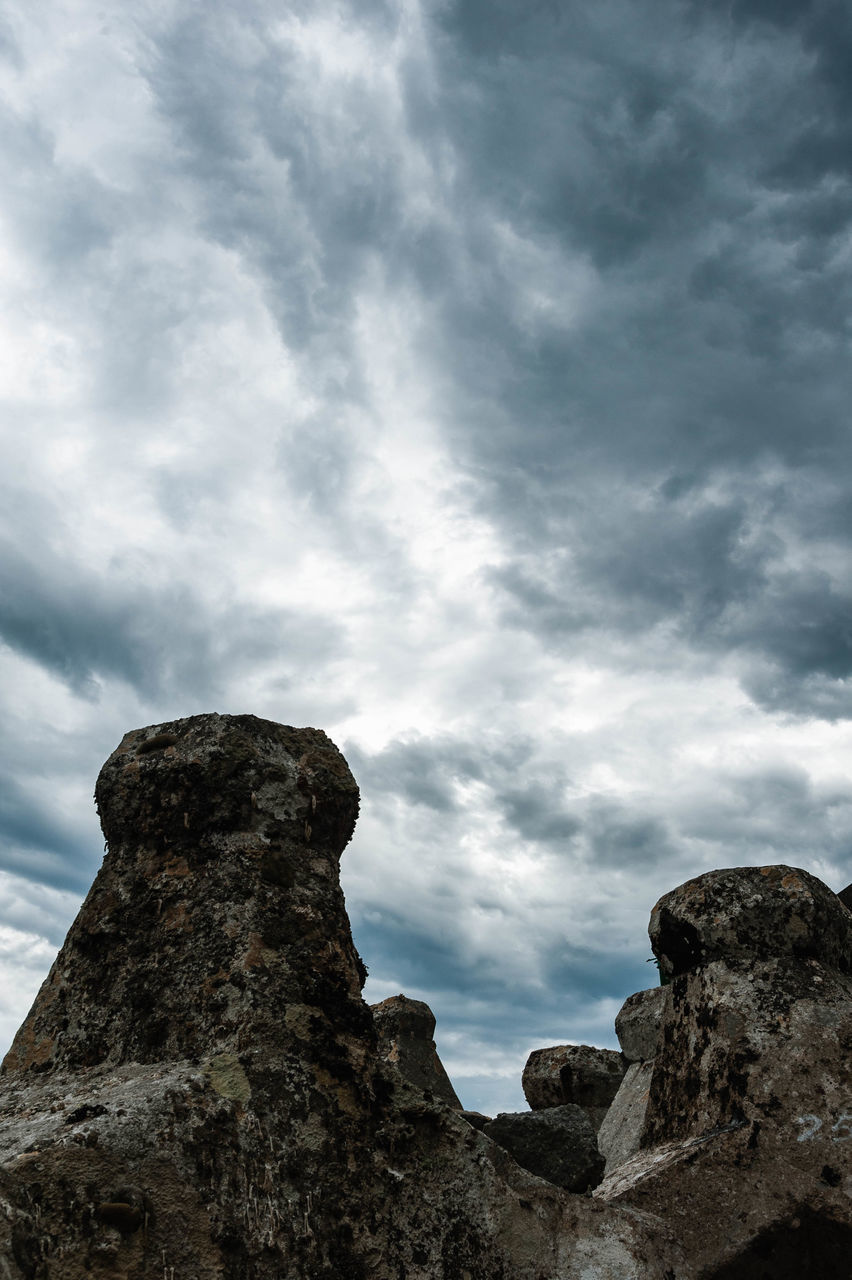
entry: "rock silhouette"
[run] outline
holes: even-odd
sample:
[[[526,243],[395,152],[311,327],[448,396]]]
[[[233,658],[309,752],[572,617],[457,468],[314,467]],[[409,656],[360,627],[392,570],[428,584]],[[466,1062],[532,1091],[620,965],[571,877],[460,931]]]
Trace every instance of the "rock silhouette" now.
[[[0,1277],[10,1280],[462,1280],[727,1280],[808,1275],[847,1280],[850,1248],[852,988],[848,910],[817,880],[790,867],[734,870],[688,882],[654,909],[653,946],[672,980],[660,1018],[638,1150],[606,1176],[591,1198],[531,1173],[424,1084],[410,1081],[382,1054],[373,1016],[360,997],[365,971],[352,943],[337,867],[358,815],[358,790],[344,759],[323,732],[211,713],[128,733],[102,769],[95,793],[109,849],[89,895],[3,1064],[0,1094]]]

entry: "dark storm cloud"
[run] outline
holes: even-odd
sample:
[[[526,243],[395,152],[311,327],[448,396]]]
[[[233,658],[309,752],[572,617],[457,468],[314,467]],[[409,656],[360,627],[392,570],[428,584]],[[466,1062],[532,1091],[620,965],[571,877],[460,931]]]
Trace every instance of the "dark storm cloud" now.
[[[88,887],[91,871],[90,851],[70,832],[44,813],[39,798],[4,770],[0,783],[0,865],[3,869],[56,888],[84,892]]]
[[[318,657],[337,644],[341,634],[330,619],[279,609],[266,612],[223,602],[208,603],[185,581],[156,582],[163,565],[148,556],[117,556],[101,574],[93,571],[33,533],[24,547],[18,534],[0,539],[0,640],[62,679],[79,695],[95,697],[99,680],[118,678],[149,699],[210,697],[242,667],[275,659],[281,680],[310,653]]]
[[[541,4],[532,19],[513,4],[458,3],[444,12],[445,128],[459,150],[462,177],[478,197],[464,210],[461,237],[488,236],[489,222],[500,218],[531,243],[592,261],[598,274],[590,303],[567,328],[541,315],[533,326],[519,311],[517,285],[466,246],[478,288],[444,298],[441,360],[455,371],[462,431],[453,430],[454,445],[485,482],[481,498],[516,547],[564,548],[572,570],[560,583],[531,575],[510,555],[497,574],[543,635],[589,626],[590,600],[603,627],[640,627],[671,615],[690,643],[743,646],[749,653],[748,688],[757,694],[754,666],[780,671],[772,701],[798,711],[809,679],[846,676],[842,588],[809,582],[820,553],[808,544],[800,507],[764,476],[767,463],[814,470],[842,492],[850,473],[848,336],[852,285],[845,248],[852,210],[846,137],[848,78],[837,74],[851,31],[847,13],[833,5],[784,8],[774,15],[760,6],[722,6],[689,16],[680,6],[661,5],[639,22],[634,7],[608,3],[582,12]],[[772,548],[754,543],[768,501],[776,506],[778,534],[803,553],[797,574],[772,571]],[[687,512],[646,497],[680,475],[697,493]],[[731,469],[742,481],[735,503],[701,493]],[[852,527],[841,516],[831,533],[848,548]]]

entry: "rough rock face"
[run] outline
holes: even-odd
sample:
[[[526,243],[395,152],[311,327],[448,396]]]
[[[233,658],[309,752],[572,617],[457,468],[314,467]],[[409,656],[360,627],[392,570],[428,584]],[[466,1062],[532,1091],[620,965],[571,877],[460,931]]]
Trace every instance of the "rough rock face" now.
[[[764,1274],[773,1277],[815,1275],[841,1280],[848,1272],[852,1236],[850,1140],[852,1136],[852,980],[848,974],[852,920],[835,895],[808,873],[783,866],[708,873],[665,896],[652,912],[651,935],[663,968],[674,975],[651,1076],[641,1151],[606,1177],[596,1196],[679,1222],[684,1252],[701,1277],[730,1280]]]
[[[653,909],[648,932],[663,975],[674,977],[716,960],[791,958],[795,960],[811,959],[844,973],[852,973],[852,942],[848,914],[836,895],[811,873],[785,866],[717,870],[690,880],[662,898]]]
[[[414,1000],[401,994],[370,1006],[378,1039],[378,1052],[385,1061],[394,1065],[406,1080],[445,1104],[460,1111],[462,1107],[438,1055],[433,1038],[436,1022],[433,1012],[425,1002]]]
[[[523,1070],[522,1085],[527,1102],[533,1110],[557,1107],[570,1103],[583,1107],[590,1120],[594,1130],[598,1130],[619,1088],[627,1066],[620,1052],[585,1045],[561,1045],[532,1051]]]
[[[520,1113],[502,1113],[484,1127],[483,1132],[510,1153],[518,1164],[550,1182],[576,1192],[582,1192],[597,1186],[603,1173],[604,1161],[598,1150],[594,1129],[584,1110],[577,1105],[569,1104]]]
[[[645,1062],[639,1061],[631,1062],[615,1098],[601,1124],[598,1134],[598,1147],[606,1162],[605,1176],[611,1174],[619,1165],[623,1164],[640,1150],[650,1094],[650,1086],[653,1073],[653,1060]]]
[[[615,1027],[622,1053],[628,1062],[647,1061],[656,1055],[663,1020],[669,998],[669,987],[657,986],[629,996],[616,1016]]]
[[[615,1027],[624,1058],[630,1063],[615,1097],[601,1124],[598,1135],[599,1148],[606,1160],[606,1175],[639,1151],[644,1129],[653,1068],[663,1021],[670,998],[670,988],[660,986],[633,994],[625,1002],[615,1020]]]
[[[837,895],[841,902],[852,912],[852,884],[850,884],[840,891],[839,891]]]
[[[130,732],[103,767],[96,794],[109,850],[88,898],[5,1061],[0,1086],[0,1270],[2,1280],[233,1280],[514,1280],[638,1279],[674,1271],[689,1278],[675,1231],[658,1218],[593,1203],[533,1176],[450,1108],[430,1101],[381,1061],[370,1011],[359,996],[364,971],[352,943],[338,879],[338,861],[357,815],[358,790],[340,753],[321,731],[288,728],[249,716],[204,715]]]

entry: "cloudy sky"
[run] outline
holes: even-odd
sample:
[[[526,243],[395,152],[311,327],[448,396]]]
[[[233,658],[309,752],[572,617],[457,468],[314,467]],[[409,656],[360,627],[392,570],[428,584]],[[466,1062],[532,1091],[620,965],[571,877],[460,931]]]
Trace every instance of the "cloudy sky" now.
[[[326,729],[346,753],[363,791],[362,816],[342,869],[356,942],[370,970],[368,1000],[403,991],[433,1005],[440,1050],[465,1105],[492,1112],[522,1105],[519,1074],[530,1049],[569,1040],[613,1046],[612,1018],[627,994],[652,982],[646,920],[657,895],[708,868],[779,861],[808,868],[837,890],[852,880],[852,556],[850,301],[852,290],[852,20],[844,0],[295,0],[9,0],[0,19],[0,383],[2,387],[0,478],[0,1039],[10,1041],[98,867],[103,849],[90,793],[99,767],[127,729],[201,711],[243,712]]]

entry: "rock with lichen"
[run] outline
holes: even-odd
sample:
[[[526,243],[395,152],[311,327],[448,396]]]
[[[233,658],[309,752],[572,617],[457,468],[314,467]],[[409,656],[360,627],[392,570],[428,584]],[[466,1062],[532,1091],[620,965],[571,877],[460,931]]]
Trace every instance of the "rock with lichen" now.
[[[433,1037],[436,1019],[428,1004],[399,994],[371,1006],[378,1043],[378,1052],[385,1062],[395,1067],[405,1079],[432,1097],[459,1111],[462,1106],[439,1057]]]
[[[573,1104],[582,1107],[597,1132],[621,1084],[627,1065],[621,1054],[616,1051],[585,1045],[559,1045],[532,1051],[528,1058],[522,1076],[522,1085],[528,1105],[534,1110]]]
[[[602,1201],[680,1221],[685,1254],[702,1277],[731,1280],[752,1275],[846,1277],[852,1238],[852,1166],[848,1155],[852,1128],[852,918],[833,893],[810,873],[784,865],[710,872],[665,895],[652,911],[650,935],[663,972],[671,975],[655,1056],[650,1060],[640,1150],[608,1174],[596,1194]]]
[[[543,1274],[578,1278],[591,1260],[601,1280],[621,1280],[647,1242],[648,1230],[622,1209],[602,1212],[588,1201],[529,1173],[457,1113],[406,1081],[379,1053],[373,1017],[360,996],[365,971],[353,945],[339,880],[339,860],[358,813],[358,789],[341,754],[321,731],[289,728],[250,716],[203,715],[128,733],[104,766],[95,793],[109,849],[91,891],[3,1064],[0,1088],[0,1271],[4,1280],[91,1280],[92,1276],[179,1280],[423,1280],[442,1276],[484,1280],[539,1280]],[[655,1256],[678,1260],[675,1234],[660,1223],[653,1231]]]

